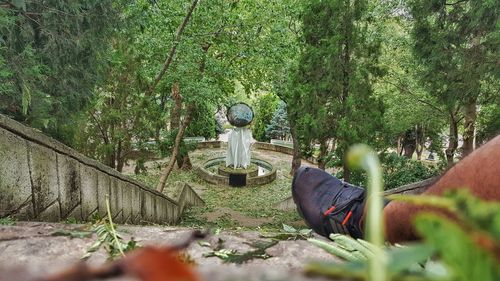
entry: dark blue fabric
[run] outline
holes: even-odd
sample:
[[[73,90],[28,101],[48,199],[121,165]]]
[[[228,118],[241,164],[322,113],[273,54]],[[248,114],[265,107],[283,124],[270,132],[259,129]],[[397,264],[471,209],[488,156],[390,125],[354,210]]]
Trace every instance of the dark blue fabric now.
[[[363,213],[365,194],[365,189],[341,181],[328,173],[320,169],[309,167],[300,167],[296,172],[292,184],[292,195],[297,207],[298,212],[304,219],[309,227],[319,234],[327,237],[332,233],[338,233],[349,234],[354,237],[361,238],[363,235],[360,225],[360,220]],[[335,210],[326,216],[323,214],[333,206],[335,206]],[[350,211],[352,214],[344,226],[342,223]]]

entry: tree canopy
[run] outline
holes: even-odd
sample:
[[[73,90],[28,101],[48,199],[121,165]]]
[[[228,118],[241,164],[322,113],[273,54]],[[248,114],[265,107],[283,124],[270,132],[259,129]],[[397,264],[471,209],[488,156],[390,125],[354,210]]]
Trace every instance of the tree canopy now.
[[[136,150],[152,146],[174,156],[179,167],[189,162],[189,148],[183,141],[184,136],[214,138],[224,130],[220,118],[231,103],[245,101],[253,106],[257,115],[251,128],[257,141],[268,141],[272,138],[291,138],[294,149],[293,172],[303,156],[318,156],[320,168],[332,167],[348,179],[349,172],[343,160],[346,149],[355,142],[369,143],[381,152],[394,150],[407,158],[421,158],[425,151],[437,152],[450,163],[499,133],[499,37],[498,24],[499,4],[495,1],[387,1],[345,0],[272,1],[250,0],[228,1],[157,1],[87,0],[75,2],[53,0],[49,1],[0,1],[0,112],[39,129],[120,171]]]

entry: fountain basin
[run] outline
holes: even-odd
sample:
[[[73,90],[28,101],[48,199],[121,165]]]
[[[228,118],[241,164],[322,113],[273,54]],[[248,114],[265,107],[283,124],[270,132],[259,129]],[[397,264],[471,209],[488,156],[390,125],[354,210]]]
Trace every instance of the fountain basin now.
[[[200,167],[196,169],[197,174],[204,180],[212,184],[231,186],[253,186],[262,185],[270,183],[276,179],[276,170],[269,162],[259,159],[251,158],[251,165],[246,169],[234,169],[230,167],[225,167],[225,157],[217,157],[207,161]],[[235,179],[238,181],[244,181],[243,184],[234,184]]]

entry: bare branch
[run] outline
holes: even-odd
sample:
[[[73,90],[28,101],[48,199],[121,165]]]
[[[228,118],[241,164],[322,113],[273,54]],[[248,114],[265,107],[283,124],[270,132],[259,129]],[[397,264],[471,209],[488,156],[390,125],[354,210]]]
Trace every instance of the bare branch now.
[[[191,16],[199,1],[200,0],[193,0],[193,1],[183,21],[179,27],[176,34],[174,41],[167,58],[165,61],[161,70],[156,77],[153,83],[145,95],[150,95],[154,90],[157,85],[167,71],[172,61],[175,54],[177,48],[180,42],[181,36]]]

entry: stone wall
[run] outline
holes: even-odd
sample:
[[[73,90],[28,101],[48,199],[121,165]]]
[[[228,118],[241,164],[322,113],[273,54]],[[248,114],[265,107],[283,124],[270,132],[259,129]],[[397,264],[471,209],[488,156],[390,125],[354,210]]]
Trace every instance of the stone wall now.
[[[23,125],[0,114],[0,217],[11,216],[21,220],[60,221],[69,218],[85,221],[95,215],[105,216],[106,212],[106,198],[109,198],[111,212],[117,223],[168,223],[172,224],[177,222],[185,206],[204,204],[202,200],[189,185],[185,185],[178,200],[176,201],[96,161],[91,159],[37,131]]]

